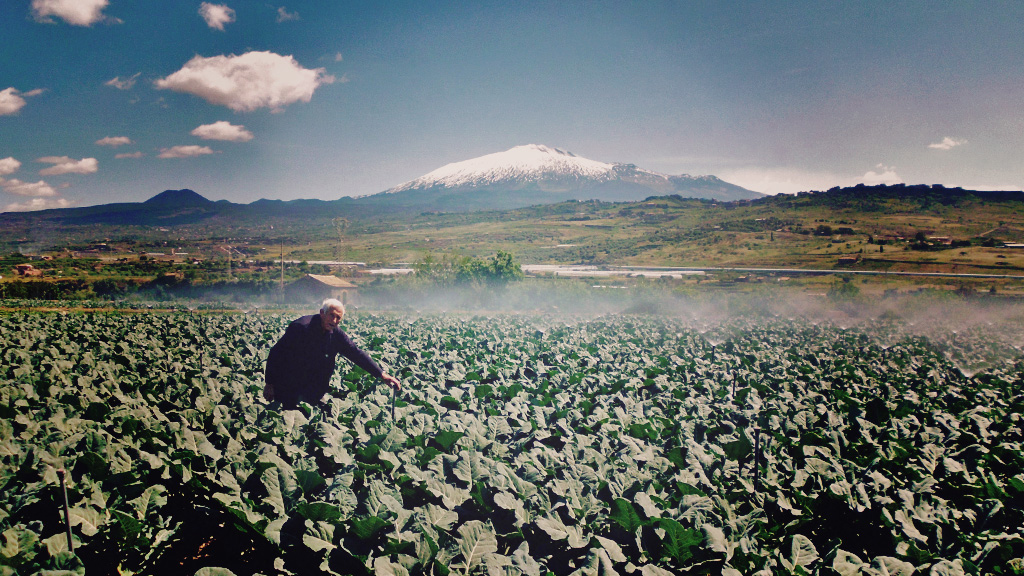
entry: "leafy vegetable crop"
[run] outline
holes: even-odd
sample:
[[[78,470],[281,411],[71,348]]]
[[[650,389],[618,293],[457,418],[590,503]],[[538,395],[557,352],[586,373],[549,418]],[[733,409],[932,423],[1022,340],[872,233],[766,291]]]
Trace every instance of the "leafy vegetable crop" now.
[[[928,339],[893,325],[878,325],[871,333],[800,320],[730,321],[708,329],[680,319],[632,317],[571,318],[555,316],[456,317],[354,316],[345,328],[406,382],[392,414],[390,390],[357,369],[341,370],[323,405],[285,413],[261,399],[263,360],[291,317],[173,313],[9,314],[0,318],[0,574],[290,574],[643,574],[1019,574],[1024,573],[1023,361],[1019,352],[980,330]],[[59,470],[67,470],[74,552],[67,550]]]

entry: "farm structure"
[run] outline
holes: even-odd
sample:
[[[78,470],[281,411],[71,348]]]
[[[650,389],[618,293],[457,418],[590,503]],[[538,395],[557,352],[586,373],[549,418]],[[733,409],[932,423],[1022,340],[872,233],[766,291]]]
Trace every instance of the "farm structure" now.
[[[335,298],[346,304],[356,302],[357,289],[356,285],[343,279],[330,275],[307,274],[285,288],[285,295],[289,300],[302,301],[320,301],[326,298]]]

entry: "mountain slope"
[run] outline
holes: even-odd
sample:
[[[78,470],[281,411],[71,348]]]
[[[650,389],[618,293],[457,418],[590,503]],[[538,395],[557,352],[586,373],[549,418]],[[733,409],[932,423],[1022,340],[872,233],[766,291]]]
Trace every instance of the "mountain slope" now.
[[[509,150],[446,165],[412,181],[387,191],[393,193],[414,189],[426,189],[439,186],[449,188],[474,187],[531,183],[567,183],[587,180],[606,181],[614,177],[614,165],[578,157],[569,152],[540,145],[517,146]]]
[[[435,204],[438,211],[493,208],[497,209],[574,199],[579,200],[634,201],[657,195],[671,195],[728,201],[760,198],[764,195],[723,181],[713,176],[666,175],[641,169],[632,164],[614,164],[587,159],[557,148],[531,144],[500,152],[446,165],[421,177],[369,198],[389,195],[393,203],[424,205]]]

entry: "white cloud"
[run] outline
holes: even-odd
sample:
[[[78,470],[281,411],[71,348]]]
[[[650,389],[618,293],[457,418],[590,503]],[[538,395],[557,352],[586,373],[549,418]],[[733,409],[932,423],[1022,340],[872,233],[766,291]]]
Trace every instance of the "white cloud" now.
[[[132,140],[128,137],[124,136],[117,136],[113,137],[105,137],[101,139],[96,141],[95,144],[103,146],[119,147],[117,146],[132,144]]]
[[[104,19],[103,10],[109,4],[109,0],[32,0],[31,6],[33,14],[38,21],[45,22],[53,22],[51,16],[55,16],[72,25],[88,27]]]
[[[25,106],[27,102],[19,95],[19,91],[12,87],[0,91],[0,115],[12,115],[17,113],[21,108]]]
[[[129,77],[123,78],[123,79],[119,76],[105,82],[105,86],[110,86],[122,90],[129,90],[134,87],[135,83],[141,74],[141,71]]]
[[[947,136],[941,142],[929,144],[927,148],[946,151],[958,146],[966,144],[966,140],[952,138]]]
[[[895,168],[880,164],[860,176],[833,172],[825,170],[813,170],[789,167],[747,167],[723,170],[717,174],[725,181],[755,191],[767,194],[793,193],[816,190],[824,191],[836,186],[845,187],[862,183],[867,185],[903,183],[903,179],[895,172]]]
[[[196,95],[214,104],[222,105],[236,111],[251,111],[266,107],[276,112],[283,110],[285,106],[299,101],[309,102],[315,90],[321,85],[334,83],[335,77],[326,74],[325,68],[307,69],[299,65],[292,56],[283,56],[267,51],[254,51],[237,56],[195,57],[185,64],[183,68],[167,77],[156,81],[156,87]]]
[[[203,2],[199,9],[199,13],[210,28],[222,31],[224,30],[224,25],[235,21],[235,11],[226,5],[215,4]]]
[[[254,135],[242,125],[233,125],[226,121],[218,121],[211,124],[202,125],[191,131],[191,134],[205,140],[217,140],[237,142],[246,142],[253,139]]]
[[[74,173],[79,174],[90,174],[98,171],[98,161],[94,158],[85,158],[78,161],[66,156],[52,156],[48,157],[37,158],[37,162],[54,164],[54,166],[40,170],[40,176],[57,175]]]
[[[863,175],[862,182],[867,185],[890,184],[896,184],[904,182],[902,178],[895,173],[895,168],[886,166],[882,164],[878,164],[874,170],[870,170]]]
[[[138,152],[116,154],[114,159],[129,159],[140,158],[144,156],[143,152],[136,151]]]
[[[334,61],[337,62],[342,62],[343,60],[343,56],[341,52],[337,52],[334,57]]]
[[[286,21],[299,20],[300,18],[297,12],[293,12],[289,13],[284,6],[277,8],[278,15],[277,19],[277,23],[281,23]]]
[[[8,157],[0,160],[0,176],[4,176],[12,174],[18,171],[21,166],[21,162],[12,157]]]
[[[19,212],[72,207],[73,203],[64,198],[57,198],[53,199],[43,198],[36,198],[22,203],[13,203],[9,204],[4,207],[4,212]]]
[[[724,181],[741,186],[750,190],[772,195],[785,193],[792,194],[803,191],[818,190],[826,190],[851,179],[841,177],[831,172],[806,170],[797,168],[781,167],[766,168],[760,167],[746,167],[736,169],[720,171],[719,175]]]
[[[184,145],[161,149],[160,154],[156,157],[161,158],[185,158],[211,154],[215,153],[212,149],[206,146],[190,145]]]
[[[52,186],[41,180],[34,183],[24,182],[18,179],[9,179],[0,178],[0,186],[8,193],[22,196],[43,197],[49,197],[56,196],[57,192]]]

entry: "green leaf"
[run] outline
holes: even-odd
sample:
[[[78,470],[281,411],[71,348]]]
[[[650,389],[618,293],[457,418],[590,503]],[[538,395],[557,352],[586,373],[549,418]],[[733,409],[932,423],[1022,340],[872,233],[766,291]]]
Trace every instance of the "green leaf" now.
[[[437,443],[445,453],[450,452],[451,448],[466,434],[462,432],[450,431],[440,431],[434,436],[433,441]]]
[[[295,470],[296,482],[298,486],[302,491],[303,495],[308,498],[314,496],[326,486],[326,481],[321,475],[314,471],[302,470]]]
[[[481,563],[485,555],[497,552],[498,548],[497,540],[492,528],[488,525],[478,520],[472,520],[459,527],[458,531],[460,536],[457,550],[462,558],[462,562],[453,564],[451,569],[458,570],[467,575],[477,566]]]
[[[371,517],[352,519],[353,533],[358,538],[362,540],[367,540],[371,538],[384,528],[390,526],[389,522],[377,516],[369,516]]]
[[[314,522],[306,521],[306,531],[303,535],[303,543],[309,548],[314,551],[332,550],[336,548],[333,542],[334,536],[334,525],[320,521]]]
[[[857,555],[840,549],[836,553],[834,560],[833,558],[832,568],[841,576],[859,576],[862,572],[862,568],[866,566],[865,564]]]
[[[959,559],[955,561],[941,560],[932,566],[930,572],[930,576],[965,576],[965,571]]]
[[[610,519],[621,527],[626,531],[631,534],[635,533],[644,523],[630,502],[622,498],[617,498],[612,502]]]
[[[373,570],[374,576],[409,576],[409,570],[400,564],[392,562],[387,557],[377,556],[373,562]]]
[[[872,561],[871,566],[872,574],[876,574],[879,576],[912,576],[916,569],[914,565],[896,558],[887,556],[879,556]]]
[[[38,541],[39,537],[35,532],[28,529],[21,525],[9,528],[2,533],[4,540],[4,546],[0,548],[0,552],[4,557],[11,558],[22,555],[25,560],[29,559],[33,556],[30,552]]]
[[[541,567],[531,555],[529,549],[528,541],[523,541],[515,552],[511,556],[514,567],[527,576],[540,576],[541,572]]]
[[[75,507],[69,509],[69,519],[72,526],[80,526],[81,533],[85,536],[94,536],[99,531],[99,527],[103,525],[106,521],[106,516],[94,508],[88,507]]]
[[[804,567],[808,566],[814,562],[819,558],[816,548],[809,538],[801,534],[797,534],[793,536],[791,544],[790,565],[795,567],[800,566]]]
[[[50,556],[55,557],[66,552],[70,552],[66,533],[59,533],[42,540],[42,542],[46,547]],[[73,537],[72,543],[76,549],[81,548],[81,543],[78,539]]]
[[[118,524],[125,534],[130,539],[136,538],[144,529],[144,525],[137,519],[116,509],[111,511],[111,515],[118,523]]]
[[[700,531],[683,527],[677,520],[665,518],[658,522],[658,527],[665,531],[662,551],[677,562],[684,563],[693,556],[693,549],[701,544],[704,539],[703,535]]]
[[[226,568],[220,567],[204,567],[195,572],[194,576],[236,576],[234,572]]]
[[[323,521],[333,523],[342,518],[343,514],[341,509],[331,504],[324,502],[301,502],[295,506],[295,512],[304,519],[315,521]]]
[[[726,443],[722,447],[730,460],[740,460],[748,457],[752,452],[752,444],[745,434],[741,434],[739,438],[735,441]]]
[[[138,519],[145,519],[150,512],[162,507],[167,503],[167,499],[164,495],[166,489],[163,485],[158,484],[148,487],[139,498],[134,499],[129,502],[135,508]]]

